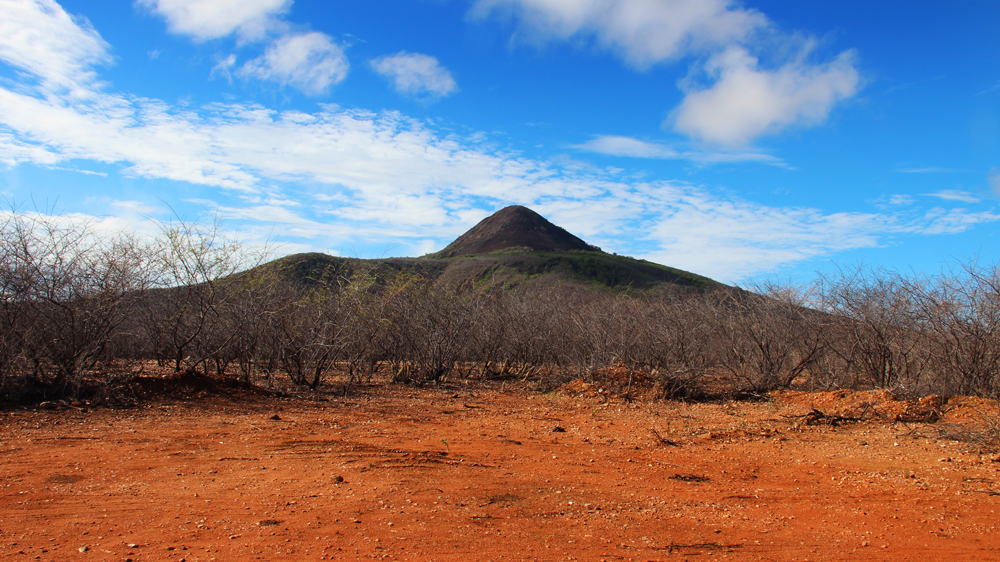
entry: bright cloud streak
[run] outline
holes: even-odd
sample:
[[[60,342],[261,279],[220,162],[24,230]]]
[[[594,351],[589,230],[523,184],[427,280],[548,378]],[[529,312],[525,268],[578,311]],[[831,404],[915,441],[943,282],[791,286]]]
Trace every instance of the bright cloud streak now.
[[[923,174],[946,173],[952,173],[962,171],[957,169],[938,167],[924,167],[920,168],[905,168],[897,170],[902,173],[913,174]]]
[[[192,37],[196,41],[204,41],[225,37],[237,32],[245,40],[261,39],[271,29],[279,25],[276,17],[287,12],[292,4],[292,0],[136,0],[136,3],[163,17],[167,22],[171,32]]]
[[[711,152],[681,151],[661,144],[628,137],[609,135],[603,135],[594,138],[584,143],[570,147],[580,150],[613,156],[670,160],[681,159],[706,164],[733,162],[759,162],[777,166],[787,166],[782,160],[772,155],[759,152],[747,151],[725,152],[721,151]]]
[[[413,53],[401,52],[394,55],[380,57],[371,61],[372,68],[378,73],[389,79],[392,83],[397,93],[425,101],[433,101],[451,95],[458,90],[456,82],[447,68],[442,67],[436,58],[428,55]]]
[[[610,174],[566,170],[552,164],[486,152],[435,132],[421,123],[393,113],[379,114],[328,109],[320,113],[276,112],[253,106],[230,105],[206,107],[196,114],[176,111],[158,102],[118,99],[111,114],[77,113],[0,89],[0,108],[29,103],[37,124],[80,121],[77,126],[19,130],[18,136],[49,139],[23,158],[38,158],[39,163],[78,158],[125,163],[131,173],[145,177],[177,179],[197,184],[244,190],[248,194],[246,207],[218,207],[227,217],[258,224],[279,224],[287,236],[316,240],[353,234],[423,244],[429,235],[444,241],[475,224],[465,213],[484,214],[480,205],[529,204],[595,243],[609,249],[641,232],[649,232],[647,242],[656,248],[644,257],[729,280],[784,264],[848,249],[877,246],[884,235],[896,232],[954,232],[995,217],[942,216],[931,219],[850,213],[827,215],[819,211],[767,207],[752,202],[721,199],[697,187],[667,182],[636,185]],[[339,217],[332,225],[287,206],[259,205],[248,195],[261,192],[264,178],[319,185],[310,207],[322,215]],[[0,120],[11,125],[11,113],[0,113]]]
[[[349,63],[342,48],[334,43],[328,35],[316,31],[302,34],[284,36],[278,39],[259,57],[247,62],[237,73],[241,76],[275,82],[283,86],[291,86],[308,95],[316,96],[327,93],[331,86],[344,80],[348,74]]]
[[[955,190],[942,190],[942,191],[927,194],[927,196],[939,198],[945,200],[956,201],[968,203],[976,203],[980,202],[980,199],[967,192]]]
[[[662,159],[676,159],[681,157],[680,153],[673,149],[666,146],[628,137],[616,136],[598,136],[585,143],[572,147],[582,150],[615,156]]]
[[[79,85],[89,83],[96,78],[92,66],[111,63],[110,47],[85,19],[72,17],[52,0],[0,0],[0,59],[25,72],[37,76],[44,91],[69,90],[70,98],[87,94]]]

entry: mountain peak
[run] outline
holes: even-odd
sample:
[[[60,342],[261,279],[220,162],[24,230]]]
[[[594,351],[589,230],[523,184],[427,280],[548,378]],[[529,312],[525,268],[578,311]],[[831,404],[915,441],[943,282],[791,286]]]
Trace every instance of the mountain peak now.
[[[458,238],[441,251],[437,253],[437,257],[446,258],[465,255],[482,254],[515,247],[529,249],[536,252],[561,252],[574,250],[593,251],[601,251],[560,227],[555,225],[534,211],[524,206],[515,205],[504,208],[483,220],[474,227]]]

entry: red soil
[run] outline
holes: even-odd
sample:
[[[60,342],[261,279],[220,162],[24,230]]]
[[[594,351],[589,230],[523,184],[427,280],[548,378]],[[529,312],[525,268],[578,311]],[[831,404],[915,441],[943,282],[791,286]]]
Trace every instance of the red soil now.
[[[941,406],[947,417],[935,424],[892,422],[908,407],[877,393],[784,393],[762,403],[609,403],[598,390],[579,383],[545,395],[467,387],[422,390],[388,386],[362,389],[352,396],[320,402],[265,398],[208,398],[179,402],[162,400],[132,409],[0,412],[0,558],[7,560],[482,560],[846,560],[978,560],[999,559],[1000,459],[967,442],[977,435],[961,429],[999,414],[982,401],[963,399]],[[826,414],[875,419],[840,425],[805,425],[813,406]],[[966,442],[940,438],[949,434]]]

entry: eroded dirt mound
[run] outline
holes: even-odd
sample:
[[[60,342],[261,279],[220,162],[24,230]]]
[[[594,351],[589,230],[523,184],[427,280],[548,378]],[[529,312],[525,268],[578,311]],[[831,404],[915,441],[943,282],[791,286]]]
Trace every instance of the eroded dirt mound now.
[[[862,419],[874,419],[910,423],[932,423],[946,419],[952,422],[972,422],[996,416],[997,404],[985,399],[970,397],[955,397],[948,399],[933,395],[914,400],[899,399],[889,390],[860,391],[839,390],[824,392],[783,391],[773,393],[771,398],[781,403],[802,410],[805,416],[813,408],[829,416]]]
[[[109,395],[139,400],[162,399],[167,398],[188,400],[219,396],[242,400],[274,397],[280,394],[246,382],[236,377],[222,377],[208,376],[191,371],[155,376],[136,376],[120,381],[110,388]]]

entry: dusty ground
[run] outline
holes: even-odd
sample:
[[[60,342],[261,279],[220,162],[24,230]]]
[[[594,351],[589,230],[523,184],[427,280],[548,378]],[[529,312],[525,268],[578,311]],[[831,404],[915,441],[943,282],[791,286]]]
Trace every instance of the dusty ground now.
[[[977,421],[987,405],[959,400],[942,406],[948,417],[935,424],[891,422],[905,408],[876,393],[783,394],[768,401],[700,404],[607,402],[594,389],[578,383],[550,395],[461,387],[421,390],[404,387],[375,387],[323,402],[267,398],[238,401],[217,397],[185,402],[161,400],[134,409],[0,412],[0,558],[7,560],[488,560],[976,560],[999,559],[1000,458],[940,434],[963,435],[961,425]],[[813,405],[826,413],[880,418],[838,426],[804,424]]]

